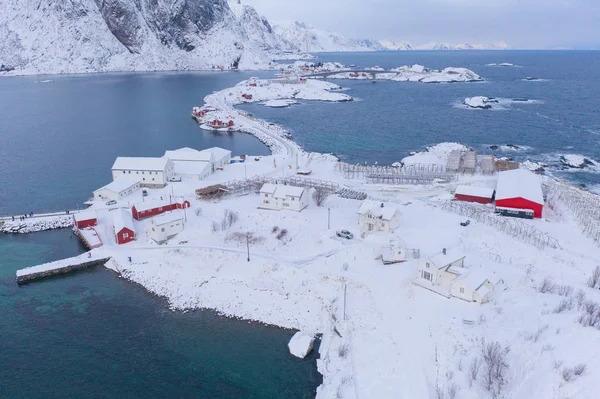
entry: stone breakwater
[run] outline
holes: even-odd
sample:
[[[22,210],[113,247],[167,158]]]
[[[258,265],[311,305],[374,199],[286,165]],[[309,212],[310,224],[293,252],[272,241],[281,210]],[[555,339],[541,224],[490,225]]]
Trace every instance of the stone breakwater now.
[[[58,229],[73,227],[73,220],[72,216],[60,216],[58,217],[34,220],[36,219],[30,219],[10,221],[6,221],[0,228],[0,233],[11,234],[23,234]]]

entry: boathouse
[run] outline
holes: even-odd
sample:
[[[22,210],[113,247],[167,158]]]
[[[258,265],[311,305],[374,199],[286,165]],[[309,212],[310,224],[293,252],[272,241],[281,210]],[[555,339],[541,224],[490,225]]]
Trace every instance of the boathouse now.
[[[136,192],[140,189],[140,181],[137,179],[119,179],[108,184],[95,191],[94,192],[94,199],[106,201],[111,200],[118,201]]]
[[[495,190],[491,188],[478,187],[472,186],[463,185],[459,185],[454,192],[454,196],[456,200],[468,202],[474,202],[483,204],[487,204],[492,203],[494,196]]]
[[[496,191],[496,211],[501,214],[508,216],[526,217],[533,212],[533,218],[541,218],[544,200],[539,176],[525,169],[515,169],[506,171],[500,172]]]
[[[97,225],[97,215],[95,211],[92,210],[88,210],[73,214],[74,224],[75,226],[80,229]]]
[[[166,186],[168,182],[172,179],[174,166],[172,161],[165,157],[156,158],[148,157],[118,157],[112,167],[113,181],[132,178],[137,179],[142,187],[158,188],[162,188]]]
[[[151,224],[149,234],[152,239],[159,244],[161,244],[172,238],[184,229],[184,217],[180,211],[173,212],[170,212],[153,218]]]
[[[113,219],[113,231],[115,236],[116,242],[120,245],[125,244],[134,240],[135,238],[135,231],[132,218],[130,214],[127,210],[123,209],[118,209],[114,212]]]

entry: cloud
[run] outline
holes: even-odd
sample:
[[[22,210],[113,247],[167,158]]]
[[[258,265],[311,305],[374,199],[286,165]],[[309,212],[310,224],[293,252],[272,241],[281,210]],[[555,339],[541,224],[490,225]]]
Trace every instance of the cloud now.
[[[517,48],[543,48],[600,45],[600,29],[596,28],[600,15],[600,1],[596,0],[368,0],[241,0],[245,4],[251,5],[272,21],[285,20],[298,20],[326,30],[335,31],[350,37],[398,40],[419,43],[434,41],[454,43],[468,42],[473,43],[489,43],[503,40]]]

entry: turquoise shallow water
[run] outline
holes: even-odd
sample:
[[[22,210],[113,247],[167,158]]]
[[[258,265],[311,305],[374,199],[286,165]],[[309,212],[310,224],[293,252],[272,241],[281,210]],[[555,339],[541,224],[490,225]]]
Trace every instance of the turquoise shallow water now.
[[[220,317],[211,311],[197,311],[185,313],[168,311],[166,300],[150,295],[142,288],[117,277],[114,273],[101,267],[91,270],[20,286],[15,283],[15,270],[25,266],[82,253],[83,249],[68,229],[22,236],[3,236],[0,241],[0,398],[287,398],[312,398],[322,378],[316,369],[316,353],[301,361],[288,354],[287,344],[294,331]]]

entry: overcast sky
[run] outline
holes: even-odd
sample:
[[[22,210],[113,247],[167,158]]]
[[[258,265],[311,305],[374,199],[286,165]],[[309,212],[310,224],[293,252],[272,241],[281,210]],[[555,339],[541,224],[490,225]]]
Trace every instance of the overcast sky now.
[[[499,41],[505,41],[514,48],[556,48],[561,47],[584,48],[600,48],[600,0],[309,0],[242,0],[243,4],[251,5],[271,21],[294,20],[305,22],[316,27],[340,33],[348,37],[361,38],[388,39],[419,44],[433,41],[437,42],[487,44]]]

